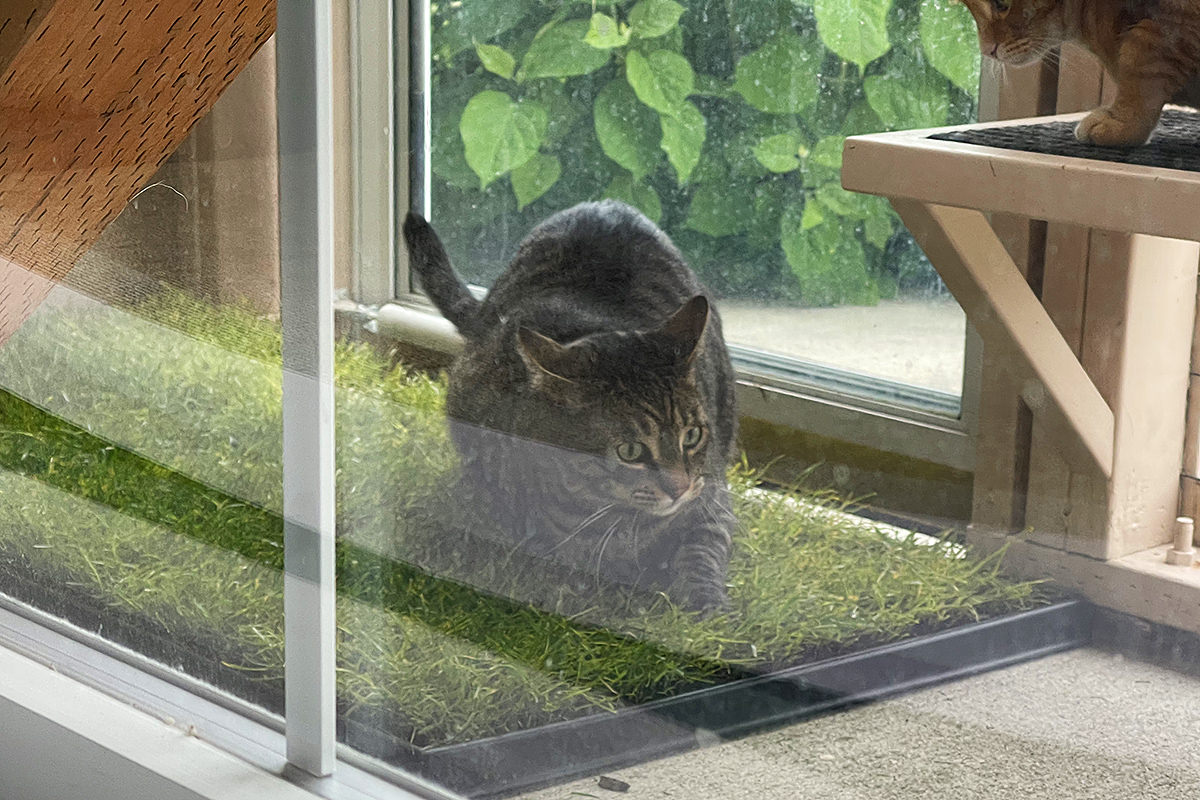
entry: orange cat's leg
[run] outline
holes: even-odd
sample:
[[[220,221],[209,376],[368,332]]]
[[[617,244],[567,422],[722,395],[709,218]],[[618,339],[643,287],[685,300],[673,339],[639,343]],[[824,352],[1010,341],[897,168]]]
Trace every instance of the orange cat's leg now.
[[[1181,75],[1164,57],[1164,35],[1158,23],[1144,19],[1121,36],[1117,68],[1117,95],[1112,105],[1094,110],[1078,124],[1075,133],[1079,140],[1100,145],[1135,146],[1146,142],[1157,123],[1164,105],[1186,82],[1187,75]]]

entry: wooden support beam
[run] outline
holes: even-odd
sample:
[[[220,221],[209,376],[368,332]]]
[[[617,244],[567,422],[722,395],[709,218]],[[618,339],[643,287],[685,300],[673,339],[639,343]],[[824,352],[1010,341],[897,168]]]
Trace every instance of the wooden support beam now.
[[[1005,371],[1004,353],[998,349],[984,347],[980,351],[978,369],[980,374],[978,419],[975,437],[977,458],[974,473],[972,522],[1001,530],[1018,530],[1026,528],[1031,415],[1020,396],[1022,386]],[[1046,224],[1007,214],[992,214],[990,224],[1024,280],[1041,275]]]
[[[1011,363],[1022,383],[1022,397],[1032,410],[1049,421],[1068,458],[1094,466],[1106,478],[1112,477],[1114,426],[1113,414],[994,233],[983,214],[974,210],[948,207],[894,198],[893,205],[982,336],[986,347],[1002,347],[1013,357]]]
[[[1092,529],[1091,547],[1102,535],[1105,496],[1103,482],[1090,473],[1081,473],[1065,460],[1054,436],[1042,420],[1033,420],[1028,468],[1029,484],[1038,488],[1028,496],[1025,521],[1033,540],[1058,548],[1068,548],[1068,531]],[[1043,266],[1039,295],[1041,303],[1077,357],[1081,356],[1087,293],[1088,271],[1092,232],[1089,227],[1064,223],[1049,223],[1042,262]],[[1056,113],[1088,111],[1100,105],[1103,68],[1096,58],[1080,46],[1068,44],[1061,46],[1055,108]]]
[[[1085,368],[1096,377],[1097,388],[1120,412],[1115,419],[1113,475],[1107,489],[1103,535],[1092,524],[1072,537],[1071,547],[1085,553],[1090,550],[1075,547],[1081,537],[1104,542],[1099,558],[1118,558],[1171,541],[1179,496],[1179,474],[1183,453],[1191,342],[1194,328],[1200,243],[1140,235],[1107,234],[1119,243],[1109,258],[1095,242],[1089,271],[1088,304],[1082,359]]]
[[[1031,414],[1020,398],[1021,385],[1005,373],[1002,353],[983,347],[973,368],[979,375],[977,419],[973,428],[978,455],[974,473],[972,521],[976,524],[1002,530],[1018,530],[1026,528]],[[981,122],[1046,115],[1054,112],[1059,78],[1055,65],[1048,60],[1027,69],[1013,70],[1003,76],[985,69],[980,82],[979,118]],[[1023,277],[1035,285],[1041,280],[1046,223],[1019,215],[997,213],[990,216],[990,224]]]

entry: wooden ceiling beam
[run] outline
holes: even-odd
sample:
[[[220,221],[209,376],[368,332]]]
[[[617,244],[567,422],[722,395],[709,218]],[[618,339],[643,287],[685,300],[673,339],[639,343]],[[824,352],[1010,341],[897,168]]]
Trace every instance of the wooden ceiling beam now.
[[[276,4],[271,0],[6,0],[0,13],[0,259],[54,281],[60,279],[165,161],[274,30]]]

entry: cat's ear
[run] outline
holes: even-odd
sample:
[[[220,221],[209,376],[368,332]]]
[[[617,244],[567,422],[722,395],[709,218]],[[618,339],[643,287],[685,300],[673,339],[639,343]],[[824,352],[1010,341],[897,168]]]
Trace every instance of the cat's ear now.
[[[710,305],[704,295],[696,295],[683,304],[664,324],[656,333],[672,348],[679,363],[688,363],[693,359],[698,349],[708,322]]]
[[[529,370],[536,386],[563,388],[563,384],[575,384],[574,377],[578,375],[580,355],[577,349],[567,345],[563,345],[544,335],[525,327],[520,327],[517,332],[517,350]]]

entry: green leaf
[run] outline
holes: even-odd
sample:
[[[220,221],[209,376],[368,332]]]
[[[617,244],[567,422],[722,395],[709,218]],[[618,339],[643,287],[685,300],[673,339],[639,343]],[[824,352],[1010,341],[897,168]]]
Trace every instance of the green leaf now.
[[[887,202],[882,198],[875,196],[845,190],[837,183],[828,183],[817,188],[815,196],[822,206],[839,216],[857,220],[865,220],[887,207]]]
[[[445,26],[434,26],[433,34],[436,51],[451,56],[471,46],[475,42],[484,42],[510,30],[523,18],[531,3],[527,0],[488,0],[488,2],[465,2],[452,5],[447,4]]]
[[[838,136],[829,136],[821,139],[814,145],[803,159],[802,167],[803,181],[806,187],[817,187],[831,182],[840,183],[842,152],[844,137]]]
[[[809,161],[815,164],[840,171],[842,164],[842,155],[846,136],[829,136],[821,139],[813,146],[808,156]]]
[[[946,79],[938,72],[919,61],[894,59],[886,73],[865,77],[864,88],[869,103],[884,125],[890,130],[936,127],[946,124],[949,107],[949,93]]]
[[[887,28],[887,16],[893,0],[814,0],[813,7],[819,33],[828,48],[845,60],[856,64],[861,68],[886,53],[891,48]]]
[[[473,190],[478,187],[479,178],[466,162],[464,155],[464,146],[458,126],[462,113],[462,107],[455,107],[440,113],[435,113],[431,121],[431,166],[433,173],[451,185],[459,188]]]
[[[762,165],[772,172],[783,173],[790,172],[799,168],[801,164],[801,149],[804,143],[804,138],[799,129],[766,137],[753,147],[753,151],[756,158]]]
[[[727,99],[736,99],[730,87],[725,84],[722,80],[713,76],[702,74],[695,74],[695,84],[692,94],[716,97]]]
[[[687,59],[682,55],[666,50],[657,50],[647,57],[636,51],[629,51],[626,58],[626,78],[641,102],[663,114],[674,114],[676,109],[683,105],[687,96],[692,93],[694,86],[694,73]]]
[[[535,101],[545,107],[548,114],[549,122],[543,143],[543,147],[559,142],[569,135],[573,126],[584,115],[590,113],[590,106],[576,101],[566,89],[563,81],[549,80],[539,80],[527,84],[522,99]]]
[[[596,97],[593,114],[596,134],[604,153],[615,162],[629,171],[639,180],[654,170],[660,157],[659,141],[655,129],[656,114],[639,102],[633,91],[625,81],[617,79],[610,82]]]
[[[491,90],[478,93],[466,104],[459,125],[467,163],[480,179],[482,189],[500,176],[529,160],[536,152],[542,141],[547,127],[547,113],[542,105],[532,102],[516,103],[505,93]]]
[[[843,121],[841,129],[841,133],[845,135],[852,135],[879,132],[886,128],[884,124],[864,97],[853,105]]]
[[[932,66],[972,97],[977,97],[981,57],[978,46],[973,46],[977,36],[975,23],[968,9],[960,2],[949,0],[925,0],[920,10],[920,39],[922,48]]]
[[[801,230],[807,231],[819,225],[825,221],[825,217],[818,202],[805,202],[801,219]]]
[[[561,176],[562,169],[560,160],[556,156],[536,153],[532,158],[512,170],[511,177],[512,186],[518,203],[518,210],[522,209],[547,191]]]
[[[548,77],[565,77],[587,74],[605,65],[610,59],[611,51],[598,49],[583,41],[591,24],[586,20],[571,20],[557,24],[552,23],[543,28],[532,42],[523,59],[521,77],[525,79]]]
[[[685,10],[683,6],[673,0],[641,0],[631,10],[629,16],[630,24],[633,34],[641,38],[655,38],[666,34],[674,28]]]
[[[829,305],[840,303],[872,304],[878,301],[878,289],[868,270],[866,254],[856,236],[852,224],[838,219],[828,220],[805,229],[803,224],[804,209],[794,204],[784,211],[781,221],[781,243],[789,266],[799,285],[803,300],[810,305]]]
[[[686,182],[699,161],[706,134],[706,122],[704,116],[692,103],[683,102],[672,115],[660,115],[662,135],[660,143],[676,173],[677,182],[680,186]]]
[[[651,187],[641,182],[635,182],[631,175],[626,174],[617,176],[604,191],[603,196],[624,202],[637,208],[650,219],[657,223],[661,219],[662,213],[661,201],[656,191]]]
[[[874,214],[866,219],[864,226],[864,235],[871,244],[880,249],[885,248],[893,233],[895,227],[893,218],[888,214]]]
[[[785,206],[784,198],[790,179],[782,178],[774,178],[758,182],[754,187],[753,211],[747,231],[747,241],[758,250],[775,250],[779,245],[780,216]]]
[[[751,106],[770,113],[799,113],[817,99],[819,70],[824,48],[810,35],[804,37],[788,32],[777,35],[762,47],[742,58],[736,65],[734,88]]]
[[[505,79],[512,79],[516,65],[514,57],[500,46],[476,43],[475,48],[478,56],[485,69]]]
[[[629,26],[618,22],[608,15],[596,12],[592,15],[587,33],[584,37],[584,42],[593,48],[602,49],[609,49],[626,45],[630,40],[632,32]]]
[[[692,183],[729,183],[732,179],[732,172],[729,164],[721,152],[710,151],[708,157],[702,158],[690,177]],[[711,130],[708,134],[716,137]]]
[[[738,109],[740,117],[733,126],[726,125],[721,132],[723,134],[719,153],[728,164],[733,175],[744,177],[763,177],[771,174],[758,159],[754,151],[764,138],[775,135],[796,131],[796,119],[791,116],[778,116],[759,114],[742,107]],[[718,117],[715,122],[728,121]],[[748,126],[739,130],[739,126],[748,124]]]
[[[729,236],[746,230],[750,223],[753,213],[753,205],[747,202],[747,187],[735,187],[727,185],[704,184],[697,187],[693,194],[685,224],[687,228],[716,237]]]

